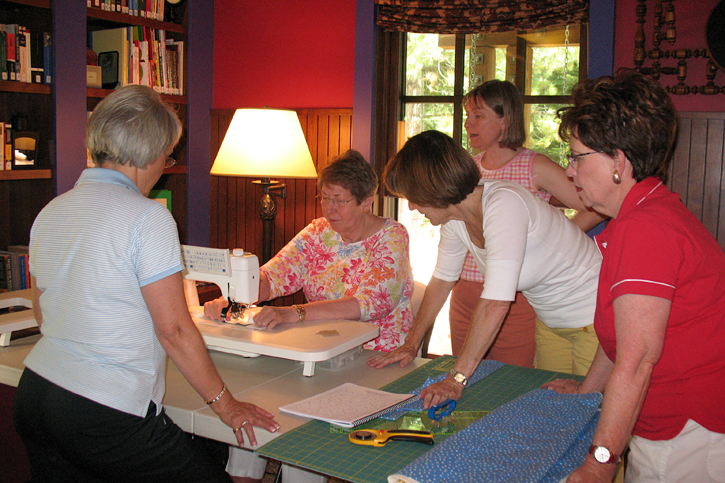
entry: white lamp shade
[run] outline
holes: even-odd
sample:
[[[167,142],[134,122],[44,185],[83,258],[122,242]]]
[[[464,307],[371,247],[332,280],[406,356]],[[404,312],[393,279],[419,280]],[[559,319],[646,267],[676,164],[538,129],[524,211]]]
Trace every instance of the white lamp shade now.
[[[312,179],[317,178],[316,170],[296,112],[287,110],[259,109],[238,109],[235,113],[212,167],[211,175],[268,178],[274,177],[285,178],[301,178]]]

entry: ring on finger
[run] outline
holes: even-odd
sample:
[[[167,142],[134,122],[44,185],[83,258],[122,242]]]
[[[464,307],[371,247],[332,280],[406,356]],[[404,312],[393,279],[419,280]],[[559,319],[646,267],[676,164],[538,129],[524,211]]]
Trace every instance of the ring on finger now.
[[[244,428],[245,425],[249,423],[249,422],[250,421],[246,420],[244,421],[243,421],[239,429],[240,429]]]
[[[234,433],[235,433],[241,430],[241,426],[240,428],[232,428]]]

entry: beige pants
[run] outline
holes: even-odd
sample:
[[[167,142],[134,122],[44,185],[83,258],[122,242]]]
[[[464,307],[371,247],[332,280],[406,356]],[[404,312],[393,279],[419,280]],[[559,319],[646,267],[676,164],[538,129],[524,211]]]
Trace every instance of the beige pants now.
[[[569,373],[577,375],[586,375],[596,353],[598,345],[598,340],[593,325],[574,329],[556,329],[548,327],[537,318],[536,323],[536,346],[535,367],[539,369],[557,372]]]
[[[670,440],[654,441],[634,435],[629,446],[630,450],[625,478],[625,483],[669,483],[682,482],[705,483],[725,483],[725,434],[715,433],[704,428],[692,420],[689,420],[679,435]]]

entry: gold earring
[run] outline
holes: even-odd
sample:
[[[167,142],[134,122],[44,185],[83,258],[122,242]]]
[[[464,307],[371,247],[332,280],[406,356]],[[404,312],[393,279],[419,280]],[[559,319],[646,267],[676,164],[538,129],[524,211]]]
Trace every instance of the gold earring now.
[[[615,170],[612,177],[615,184],[620,184],[622,180],[618,171],[618,170],[615,169]]]

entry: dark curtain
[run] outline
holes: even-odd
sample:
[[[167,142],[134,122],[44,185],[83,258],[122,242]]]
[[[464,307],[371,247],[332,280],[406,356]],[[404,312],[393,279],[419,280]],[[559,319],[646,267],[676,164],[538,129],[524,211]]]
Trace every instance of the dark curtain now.
[[[388,31],[449,34],[466,33],[504,32],[538,29],[546,27],[588,23],[589,15],[589,0],[407,0],[374,0],[378,7],[377,22],[379,26]]]

